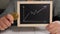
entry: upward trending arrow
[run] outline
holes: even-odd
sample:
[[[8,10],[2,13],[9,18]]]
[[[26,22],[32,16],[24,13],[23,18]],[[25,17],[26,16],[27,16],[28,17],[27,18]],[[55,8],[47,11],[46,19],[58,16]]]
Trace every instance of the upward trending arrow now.
[[[44,7],[38,10],[39,11],[35,10],[33,13],[33,11],[29,12],[33,15],[36,15],[37,14],[46,8],[48,7],[46,6],[42,6]]]

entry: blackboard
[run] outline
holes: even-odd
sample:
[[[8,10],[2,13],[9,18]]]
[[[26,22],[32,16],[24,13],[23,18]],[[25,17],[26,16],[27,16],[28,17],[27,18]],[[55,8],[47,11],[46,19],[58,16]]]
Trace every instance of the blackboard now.
[[[49,20],[50,16],[50,4],[20,4],[20,13],[21,17],[20,21],[21,19],[21,24],[45,24],[49,23],[50,18]]]
[[[22,24],[26,25],[24,24],[28,25],[29,24],[49,24],[51,19],[52,19],[52,10],[51,12],[52,8],[52,3],[50,2],[49,1],[44,3],[44,1],[42,2],[38,2],[36,1],[32,2],[28,2],[24,1],[26,2],[22,1],[24,2],[20,2],[19,7],[18,6],[19,10],[18,13],[20,17],[18,19],[20,20],[18,21],[20,25]],[[34,25],[32,25],[32,26],[33,26]]]

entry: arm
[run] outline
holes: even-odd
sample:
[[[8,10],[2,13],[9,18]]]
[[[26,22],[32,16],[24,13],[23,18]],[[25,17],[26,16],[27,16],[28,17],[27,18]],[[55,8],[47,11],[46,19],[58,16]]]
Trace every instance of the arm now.
[[[14,11],[14,7],[12,2],[13,2],[13,0],[10,4],[9,2],[9,4],[5,11],[1,14],[0,19],[0,30],[4,30],[9,27],[12,25],[10,24],[13,24],[14,19],[12,15],[9,13],[12,13]]]

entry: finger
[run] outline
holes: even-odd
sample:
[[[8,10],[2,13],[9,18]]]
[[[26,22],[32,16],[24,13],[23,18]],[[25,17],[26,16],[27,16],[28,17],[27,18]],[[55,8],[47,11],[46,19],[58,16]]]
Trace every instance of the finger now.
[[[5,30],[5,29],[0,26],[0,30]]]
[[[2,29],[8,28],[6,26],[2,21],[1,19],[0,21],[0,25]]]
[[[46,27],[47,29],[49,27],[49,23]]]
[[[3,21],[6,26],[7,24],[6,28],[7,27],[11,26],[11,23],[4,17],[0,20],[2,20],[2,23]]]
[[[60,21],[55,21],[56,24],[60,24]]]
[[[60,26],[60,21],[55,21],[55,26]]]
[[[9,15],[5,16],[9,21],[10,23],[14,23],[13,22],[14,19],[12,15],[8,14]]]
[[[52,33],[56,33],[57,32],[57,28],[55,26],[54,28],[47,30]]]
[[[48,29],[50,25],[49,23],[46,27],[46,29]]]
[[[48,30],[50,25],[49,23],[46,27],[47,31]]]
[[[55,22],[52,22],[49,26],[48,28],[57,27],[58,24],[56,20]]]
[[[51,29],[55,27],[55,24],[52,23],[48,25],[47,28],[47,29]]]

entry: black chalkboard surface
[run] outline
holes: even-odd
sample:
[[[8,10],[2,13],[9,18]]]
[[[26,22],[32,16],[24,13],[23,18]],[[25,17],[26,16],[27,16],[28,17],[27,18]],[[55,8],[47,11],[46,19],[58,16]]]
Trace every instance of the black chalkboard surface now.
[[[49,23],[50,13],[50,4],[20,4],[20,13],[21,17],[20,21],[21,19],[21,24],[45,24]]]
[[[28,26],[29,23],[31,25],[31,24],[35,24],[36,25],[36,24],[49,24],[52,20],[51,20],[52,19],[52,2],[51,1],[43,1],[41,2],[41,1],[34,1],[33,2],[31,1],[29,2],[29,1],[23,1],[22,2],[20,1],[20,2],[18,2],[19,4],[18,4],[19,7],[18,7],[19,10],[18,10],[19,18],[18,18],[18,21],[19,23],[18,24],[20,24],[20,27],[22,25],[22,26],[27,25]],[[23,25],[22,24],[23,24]],[[33,26],[33,25],[32,26]]]

